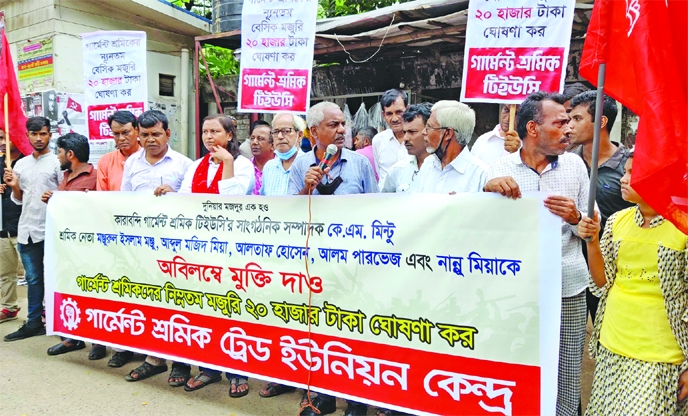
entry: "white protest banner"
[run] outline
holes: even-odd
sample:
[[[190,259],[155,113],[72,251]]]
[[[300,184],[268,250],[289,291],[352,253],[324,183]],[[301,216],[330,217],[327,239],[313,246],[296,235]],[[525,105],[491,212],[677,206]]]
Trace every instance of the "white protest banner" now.
[[[282,0],[278,1],[248,0],[243,3],[242,20],[242,45],[240,62],[239,101],[238,112],[271,112],[284,111],[298,113],[305,113],[309,107],[317,10],[317,0]]]
[[[146,33],[142,31],[99,31],[90,33],[82,34],[83,45],[85,96],[89,135],[89,139],[112,139],[112,133],[107,123],[108,116],[119,110],[128,110],[138,117],[144,111],[147,100]]]
[[[473,0],[469,3],[461,100],[465,102],[486,102],[520,104],[530,93],[538,91],[561,92],[565,78],[575,4],[575,0],[553,0],[546,2],[539,0],[522,0],[515,2]]]
[[[414,414],[511,415],[555,414],[561,299],[561,220],[544,207],[544,193],[526,193],[517,201],[491,194],[429,195],[358,195],[313,197],[310,224],[307,196],[267,197],[175,194],[157,198],[152,193],[56,192],[48,204],[45,250],[47,333],[55,334],[300,387],[310,386],[317,391]]]

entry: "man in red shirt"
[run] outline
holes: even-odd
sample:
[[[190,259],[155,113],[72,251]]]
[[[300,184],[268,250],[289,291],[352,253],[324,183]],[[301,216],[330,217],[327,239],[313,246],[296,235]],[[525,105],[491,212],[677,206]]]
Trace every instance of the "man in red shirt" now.
[[[64,175],[58,187],[58,191],[96,191],[97,175],[92,165],[88,162],[90,153],[88,139],[78,133],[70,133],[58,138],[57,143],[60,168],[64,171]],[[67,338],[63,338],[60,343],[48,349],[48,355],[57,355],[85,348],[85,342]],[[107,353],[104,346],[94,344],[89,354],[89,359],[93,360],[104,358]],[[54,191],[49,190],[44,193],[42,197],[43,202],[47,203]]]
[[[120,191],[125,163],[129,156],[136,153],[142,149],[138,140],[138,123],[136,117],[130,111],[117,111],[108,117],[108,123],[110,127],[117,146],[117,149],[102,156],[98,162],[97,177],[97,191]]]

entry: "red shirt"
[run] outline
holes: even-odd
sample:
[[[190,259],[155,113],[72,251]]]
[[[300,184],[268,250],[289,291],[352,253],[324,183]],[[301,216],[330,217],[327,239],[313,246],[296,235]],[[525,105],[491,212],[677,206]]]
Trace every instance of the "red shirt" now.
[[[88,164],[86,168],[76,174],[78,175],[69,180],[70,171],[64,171],[64,176],[58,187],[58,191],[77,191],[96,190],[97,176],[92,164]]]

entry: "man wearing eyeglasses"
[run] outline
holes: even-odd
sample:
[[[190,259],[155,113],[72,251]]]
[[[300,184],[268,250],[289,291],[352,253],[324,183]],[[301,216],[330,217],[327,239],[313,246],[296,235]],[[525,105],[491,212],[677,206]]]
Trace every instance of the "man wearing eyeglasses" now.
[[[274,150],[276,157],[268,161],[263,168],[262,185],[260,189],[260,194],[267,196],[288,195],[289,176],[291,172],[291,167],[295,159],[302,153],[299,146],[302,138],[305,127],[305,123],[303,119],[295,115],[287,113],[277,113],[273,119],[272,124],[272,134]]]
[[[439,193],[452,194],[464,192],[481,192],[487,180],[489,168],[486,164],[471,154],[467,146],[475,126],[475,113],[470,107],[457,101],[449,100],[442,100],[433,105],[431,114],[425,126],[425,140],[427,152],[431,154],[420,168],[414,192],[423,193]]]
[[[254,166],[254,177],[253,186],[250,186],[247,194],[260,195],[260,190],[262,185],[263,171],[265,164],[270,160],[274,159],[275,156],[273,144],[272,130],[270,124],[262,120],[258,120],[252,124],[251,131],[249,139],[251,152],[253,156],[251,160]]]
[[[141,147],[138,140],[138,123],[136,118],[130,111],[117,111],[108,117],[108,124],[111,130],[118,149],[102,156],[98,162],[97,177],[97,191],[120,191],[124,169],[125,162],[132,155],[140,151]]]

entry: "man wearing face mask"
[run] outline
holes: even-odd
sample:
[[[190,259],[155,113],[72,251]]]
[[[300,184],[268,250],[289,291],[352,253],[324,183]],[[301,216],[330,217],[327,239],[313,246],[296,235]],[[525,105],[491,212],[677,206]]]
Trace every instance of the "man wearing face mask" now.
[[[475,126],[475,113],[470,107],[457,101],[443,100],[433,105],[431,114],[425,126],[425,140],[427,148],[427,152],[431,154],[425,161],[420,168],[414,192],[421,193],[443,193],[480,192],[487,181],[489,168],[486,164],[471,154],[467,146]]]
[[[262,185],[260,189],[260,194],[265,196],[288,195],[289,178],[293,162],[302,153],[299,147],[305,127],[305,123],[303,119],[292,114],[286,113],[277,113],[273,119],[272,124],[272,133],[274,150],[276,157],[270,160],[264,165],[263,170]]]

